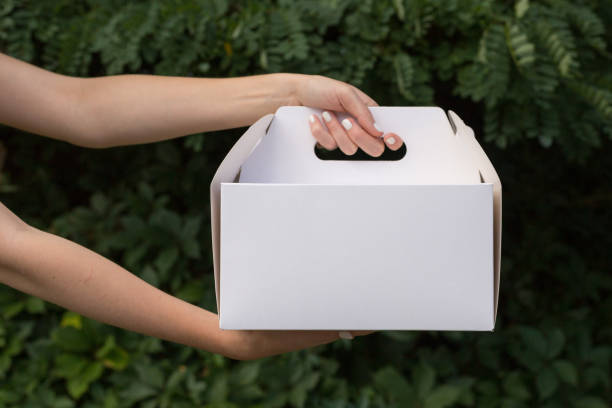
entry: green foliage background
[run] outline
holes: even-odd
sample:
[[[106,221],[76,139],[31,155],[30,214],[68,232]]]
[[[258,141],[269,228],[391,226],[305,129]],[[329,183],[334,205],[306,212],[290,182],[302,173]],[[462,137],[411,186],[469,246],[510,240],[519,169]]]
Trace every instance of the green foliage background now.
[[[504,232],[500,310],[495,333],[419,332],[387,332],[258,361],[241,362],[102,325],[6,287],[0,287],[0,407],[240,407],[535,407],[601,408],[610,406],[612,342],[611,209],[612,149],[611,1],[372,0],[236,1],[219,0],[109,1],[95,0],[31,1],[3,0],[0,4],[0,50],[65,75],[92,76],[128,73],[221,77],[283,71],[328,75],[360,86],[382,105],[436,105],[455,110],[476,132],[504,182]],[[8,154],[0,182],[1,200],[28,223],[76,241],[116,261],[149,282],[188,301],[215,310],[211,268],[208,185],[215,168],[242,130],[219,132],[150,145],[90,151],[4,127],[0,131]]]

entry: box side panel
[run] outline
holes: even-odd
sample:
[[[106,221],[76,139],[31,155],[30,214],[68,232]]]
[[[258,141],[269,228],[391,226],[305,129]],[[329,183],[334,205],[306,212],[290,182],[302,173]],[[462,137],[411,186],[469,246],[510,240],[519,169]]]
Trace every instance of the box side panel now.
[[[500,279],[501,259],[502,223],[502,187],[500,179],[493,165],[476,139],[473,130],[468,126],[453,112],[449,110],[449,118],[454,125],[456,130],[456,134],[459,143],[464,149],[465,154],[478,169],[482,182],[493,184],[494,230],[494,254],[495,274],[494,278],[495,292],[495,299],[494,318],[497,314],[498,304]]]
[[[223,272],[220,290],[223,329],[430,330],[491,330],[493,326],[492,186],[487,184],[455,186],[358,186],[225,184],[222,191],[221,226],[221,268]]]
[[[219,274],[220,264],[220,215],[221,183],[234,181],[240,171],[240,167],[244,162],[256,144],[263,136],[273,117],[271,114],[263,117],[253,124],[235,144],[226,156],[218,168],[211,182],[210,189],[211,225],[214,277],[215,281],[215,291],[217,303],[217,310],[220,311],[219,292],[219,288],[220,278]]]

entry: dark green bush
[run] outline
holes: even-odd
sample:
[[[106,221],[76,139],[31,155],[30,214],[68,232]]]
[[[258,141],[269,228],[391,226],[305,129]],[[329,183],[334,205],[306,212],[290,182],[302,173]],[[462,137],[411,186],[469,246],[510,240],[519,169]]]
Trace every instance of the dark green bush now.
[[[435,104],[456,111],[476,132],[504,182],[504,232],[500,310],[495,333],[390,332],[253,362],[234,362],[221,357],[102,325],[5,287],[0,287],[0,407],[193,407],[283,407],[559,407],[597,408],[610,407],[612,343],[611,205],[612,201],[612,79],[609,26],[612,22],[612,1],[373,0],[237,1],[212,0],[118,1],[3,1],[0,5],[0,51],[57,72],[81,76],[129,73],[222,77],[281,71],[328,75],[358,85],[383,105]],[[202,135],[151,145],[90,151],[3,127],[1,140],[8,153],[0,181],[1,200],[29,223],[77,241],[122,264],[147,281],[186,300],[214,310],[210,246],[208,186],[212,173],[241,130]]]

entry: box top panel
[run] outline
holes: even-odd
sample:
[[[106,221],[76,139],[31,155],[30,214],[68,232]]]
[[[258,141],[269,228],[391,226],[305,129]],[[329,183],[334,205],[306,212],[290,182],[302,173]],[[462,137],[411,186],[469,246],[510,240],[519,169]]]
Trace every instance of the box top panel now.
[[[406,155],[398,161],[370,161],[322,160],[316,156],[314,148],[316,141],[310,131],[308,117],[313,114],[321,115],[321,110],[304,107],[281,107],[276,113],[267,132],[241,167],[240,182],[262,183],[317,184],[476,184],[481,182],[477,166],[464,151],[444,111],[437,107],[374,107],[370,108],[376,122],[384,131],[397,133],[406,143]],[[340,121],[345,116],[339,115]]]

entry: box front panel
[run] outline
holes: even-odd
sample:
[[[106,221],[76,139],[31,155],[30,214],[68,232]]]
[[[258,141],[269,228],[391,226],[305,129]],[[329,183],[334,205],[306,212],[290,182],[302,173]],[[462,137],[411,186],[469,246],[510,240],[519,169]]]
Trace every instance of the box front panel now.
[[[493,324],[492,189],[490,184],[436,186],[223,184],[221,195],[221,242],[220,309],[221,327],[226,329],[433,330],[492,330]]]

